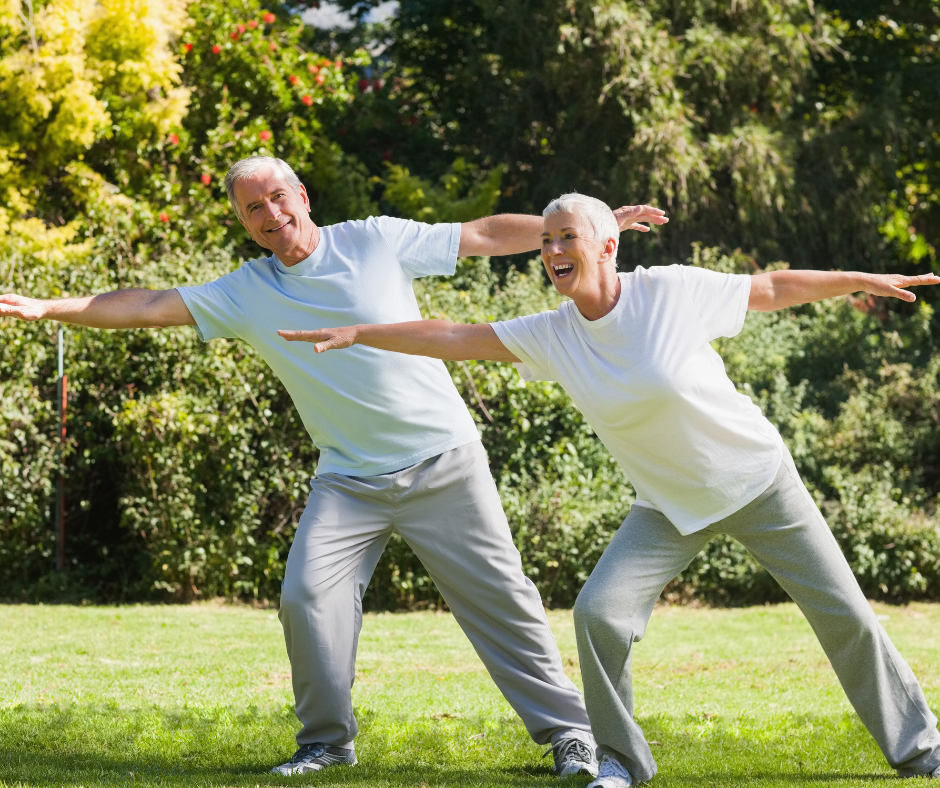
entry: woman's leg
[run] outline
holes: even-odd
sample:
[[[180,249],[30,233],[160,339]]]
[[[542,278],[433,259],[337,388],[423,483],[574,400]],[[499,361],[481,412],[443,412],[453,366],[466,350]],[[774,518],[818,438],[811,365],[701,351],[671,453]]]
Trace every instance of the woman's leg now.
[[[829,659],[853,707],[878,744],[891,766],[902,776],[928,774],[940,765],[940,734],[936,731],[937,719],[930,710],[916,678],[877,621],[833,535],[799,477],[791,458],[787,455],[772,486],[754,502],[712,527],[737,538],[782,586],[806,616]]]
[[[656,765],[642,732],[633,719],[633,700],[631,668],[632,644],[642,638],[654,605],[666,584],[686,567],[713,535],[702,532],[683,537],[663,514],[649,508],[634,506],[605,551],[577,599],[574,610],[574,618],[586,704],[599,755],[609,754],[629,770],[635,782],[650,780],[656,773]]]

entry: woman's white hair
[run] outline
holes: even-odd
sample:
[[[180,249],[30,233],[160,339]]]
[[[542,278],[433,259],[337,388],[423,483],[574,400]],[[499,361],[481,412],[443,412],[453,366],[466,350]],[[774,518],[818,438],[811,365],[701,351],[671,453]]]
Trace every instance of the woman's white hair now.
[[[234,188],[239,181],[252,178],[261,170],[272,166],[283,176],[287,183],[295,192],[299,193],[301,184],[299,178],[290,166],[284,161],[278,158],[260,155],[254,155],[236,162],[229,170],[225,177],[225,187],[230,202],[237,216],[242,221],[246,220],[235,197]]]
[[[566,212],[575,213],[587,219],[594,231],[595,239],[603,243],[610,237],[615,241],[615,253],[612,259],[616,260],[616,248],[619,244],[620,229],[613,212],[607,204],[596,198],[576,193],[569,193],[552,200],[543,211],[543,218],[556,213]]]

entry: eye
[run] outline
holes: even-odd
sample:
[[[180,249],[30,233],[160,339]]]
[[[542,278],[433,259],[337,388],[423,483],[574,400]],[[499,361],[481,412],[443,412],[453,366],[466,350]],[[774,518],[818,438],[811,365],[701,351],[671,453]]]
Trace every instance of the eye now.
[[[576,234],[570,232],[569,233],[565,233],[563,237],[564,237],[565,240],[572,240],[576,238]]]

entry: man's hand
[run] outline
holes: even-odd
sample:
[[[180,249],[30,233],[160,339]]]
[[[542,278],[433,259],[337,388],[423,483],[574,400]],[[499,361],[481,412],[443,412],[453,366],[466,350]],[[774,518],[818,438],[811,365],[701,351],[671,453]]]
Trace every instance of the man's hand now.
[[[346,327],[306,330],[277,330],[277,334],[288,341],[302,341],[315,343],[315,352],[320,353],[333,349],[347,348],[355,344],[358,333],[359,326],[346,326]]]
[[[635,206],[624,206],[614,210],[613,212],[621,231],[632,230],[643,232],[650,232],[650,227],[646,223],[658,225],[668,223],[669,219],[665,215],[665,211],[648,205],[639,205]]]
[[[0,316],[11,317],[27,321],[36,321],[42,319],[45,315],[44,301],[11,294],[0,295]]]

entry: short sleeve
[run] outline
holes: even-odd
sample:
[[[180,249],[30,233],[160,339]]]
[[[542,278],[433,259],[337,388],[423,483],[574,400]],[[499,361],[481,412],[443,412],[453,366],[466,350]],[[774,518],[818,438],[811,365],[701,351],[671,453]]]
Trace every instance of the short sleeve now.
[[[384,216],[375,218],[380,232],[405,271],[415,278],[431,275],[451,275],[455,272],[460,239],[461,225],[457,223],[446,223],[430,224]]]
[[[206,341],[217,338],[237,338],[241,336],[244,319],[244,302],[239,285],[241,278],[240,269],[219,279],[202,285],[176,288],[196,322],[195,330],[201,340]]]
[[[686,289],[705,328],[709,341],[722,337],[732,337],[738,334],[744,326],[750,291],[751,277],[747,275],[727,274],[692,266],[678,266]]]
[[[538,314],[525,316],[491,324],[498,337],[508,350],[520,359],[522,363],[514,364],[524,380],[528,381],[535,380],[552,381],[557,380],[549,362],[549,349],[551,345],[551,334],[548,318],[554,312],[544,312]]]

